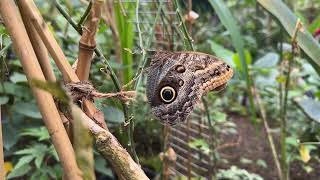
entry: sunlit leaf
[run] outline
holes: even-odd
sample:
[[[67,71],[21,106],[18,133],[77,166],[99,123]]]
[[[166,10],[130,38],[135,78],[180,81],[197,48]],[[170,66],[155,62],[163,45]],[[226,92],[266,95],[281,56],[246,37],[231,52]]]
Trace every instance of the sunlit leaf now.
[[[203,139],[197,139],[193,141],[188,143],[189,146],[193,148],[198,149],[204,152],[205,154],[209,154],[210,151],[208,143]]]
[[[306,149],[306,146],[302,144],[299,149],[300,156],[303,162],[306,163],[311,159],[310,155],[310,151],[307,147]]]
[[[17,72],[14,72],[10,77],[10,81],[14,83],[25,82],[27,82],[27,79],[25,75]]]

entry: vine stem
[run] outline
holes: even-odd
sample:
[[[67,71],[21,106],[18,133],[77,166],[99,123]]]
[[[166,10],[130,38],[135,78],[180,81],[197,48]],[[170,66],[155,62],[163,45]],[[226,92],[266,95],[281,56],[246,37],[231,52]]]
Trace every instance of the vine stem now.
[[[294,60],[294,58],[298,53],[298,47],[296,38],[297,38],[298,31],[302,28],[302,24],[300,20],[298,19],[291,41],[292,49],[291,56],[289,56],[288,63],[288,69],[286,74],[286,78],[284,90],[284,98],[282,106],[283,110],[282,110],[280,115],[281,119],[281,132],[280,136],[281,146],[281,162],[283,171],[282,178],[284,180],[290,179],[289,178],[289,174],[288,167],[289,165],[287,161],[287,155],[286,151],[287,149],[286,144],[287,130],[286,132],[287,124],[287,115],[288,97],[288,93],[290,86],[290,81],[292,68]]]

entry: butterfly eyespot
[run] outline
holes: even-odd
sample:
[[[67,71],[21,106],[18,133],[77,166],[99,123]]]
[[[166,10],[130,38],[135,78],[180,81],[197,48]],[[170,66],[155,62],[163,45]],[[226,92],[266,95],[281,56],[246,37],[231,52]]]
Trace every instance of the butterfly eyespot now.
[[[175,99],[176,95],[176,91],[174,90],[175,89],[169,86],[166,86],[162,88],[160,92],[160,96],[162,101],[166,103],[170,103]]]

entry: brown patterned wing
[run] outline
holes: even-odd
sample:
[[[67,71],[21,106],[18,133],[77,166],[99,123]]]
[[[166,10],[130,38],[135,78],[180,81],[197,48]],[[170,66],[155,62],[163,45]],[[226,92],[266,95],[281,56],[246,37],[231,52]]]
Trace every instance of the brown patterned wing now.
[[[192,111],[194,107],[199,101],[202,95],[210,91],[217,91],[224,88],[233,75],[232,69],[222,61],[215,57],[207,54],[194,52],[158,52],[153,55],[150,65],[147,80],[147,97],[152,109],[152,112],[161,122],[173,125],[179,122],[183,122],[189,115]]]

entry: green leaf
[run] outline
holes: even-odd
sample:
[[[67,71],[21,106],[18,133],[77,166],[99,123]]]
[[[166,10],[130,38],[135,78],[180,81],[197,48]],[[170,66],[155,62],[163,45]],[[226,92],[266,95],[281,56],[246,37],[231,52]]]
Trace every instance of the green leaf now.
[[[10,150],[10,148],[14,146],[17,142],[19,138],[18,133],[18,132],[17,128],[14,128],[12,124],[6,123],[4,123],[2,129],[3,127],[3,133],[4,147],[6,150]]]
[[[111,169],[106,167],[108,166],[107,165],[106,160],[100,157],[98,158],[96,158],[95,161],[95,170],[100,173],[107,176],[113,177],[113,174]]]
[[[258,0],[259,3],[272,14],[278,19],[284,28],[289,34],[292,38],[297,22],[297,18],[294,14],[286,5],[283,1],[275,0]],[[298,30],[297,39],[298,44],[311,59],[310,63],[317,71],[319,75],[320,73],[320,47],[319,43],[315,40],[305,27],[303,27],[300,32]]]
[[[14,72],[10,77],[10,81],[14,83],[25,82],[27,82],[27,79],[25,75],[17,72]]]
[[[251,164],[252,162],[252,160],[245,158],[241,158],[240,161],[240,163],[245,164]]]
[[[232,43],[237,52],[238,55],[241,63],[241,70],[240,68],[242,74],[245,79],[248,91],[250,108],[249,109],[252,115],[253,121],[255,121],[255,109],[254,105],[252,91],[251,93],[252,82],[249,75],[249,70],[247,62],[250,58],[246,57],[246,54],[244,48],[244,44],[243,39],[240,33],[241,31],[235,19],[226,5],[223,0],[209,0],[209,2],[214,9],[219,18],[221,22],[226,28],[229,32],[231,36]]]
[[[217,57],[221,58],[223,60],[229,65],[232,67],[235,67],[234,60],[233,62],[232,58],[234,54],[235,53],[231,51],[218,44],[213,41],[209,41],[210,46],[211,44],[211,49]]]
[[[225,113],[221,112],[215,112],[212,117],[214,121],[221,123],[222,122],[226,122],[227,115]]]
[[[188,145],[192,148],[198,149],[205,153],[205,154],[209,154],[210,150],[208,143],[203,139],[197,139],[193,141],[188,143]]]
[[[38,138],[38,141],[41,141],[50,139],[50,136],[46,128],[47,127],[41,126],[43,127],[30,128],[26,129],[21,133],[19,134],[22,136],[30,136]]]
[[[30,165],[28,164],[24,164],[24,165],[16,169],[13,169],[10,173],[9,175],[8,173],[7,179],[11,179],[13,178],[20,177],[26,174],[32,169]]]
[[[320,102],[309,98],[303,99],[301,99],[297,98],[293,100],[297,103],[297,104],[300,109],[311,119],[319,123],[320,123]]]
[[[276,66],[279,60],[279,55],[275,53],[271,52],[269,53],[268,53],[262,57],[257,60],[254,64],[255,67],[260,68],[271,68]]]
[[[320,13],[313,21],[309,26],[308,29],[311,33],[314,33],[320,26]]]
[[[119,123],[119,124],[124,122],[124,115],[122,111],[117,108],[110,106],[106,106],[102,108],[102,110],[108,122],[115,123]]]
[[[27,155],[29,156],[24,156],[20,158],[16,165],[15,164],[14,169],[17,169],[21,167],[26,164],[28,164],[37,156],[31,155]]]
[[[258,159],[256,162],[257,165],[263,168],[267,168],[268,167],[267,163],[263,160],[262,159]]]
[[[234,54],[233,54],[232,58],[234,63],[236,64],[237,69],[241,70],[239,71],[244,71],[242,67],[241,59],[240,58],[238,53]],[[251,55],[249,51],[245,50],[245,56],[246,64],[250,64],[252,63],[252,59]]]
[[[5,96],[0,96],[0,105],[4,105],[5,104],[9,101],[9,97]]]
[[[12,109],[16,112],[26,116],[38,119],[41,119],[42,117],[36,105],[36,104],[30,102],[30,103],[19,102],[15,104],[12,107]]]
[[[40,168],[42,163],[45,156],[45,154],[44,153],[40,153],[36,158],[35,160],[35,164],[38,169]]]

